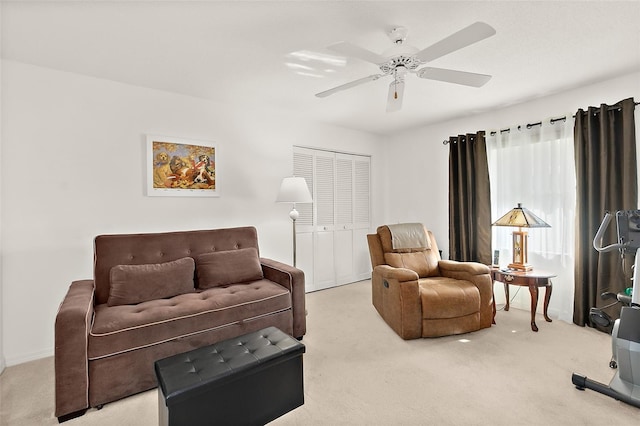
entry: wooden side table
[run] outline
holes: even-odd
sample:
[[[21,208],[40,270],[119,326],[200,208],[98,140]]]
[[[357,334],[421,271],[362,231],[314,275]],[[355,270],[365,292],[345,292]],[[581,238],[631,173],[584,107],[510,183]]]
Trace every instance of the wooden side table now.
[[[543,309],[544,318],[548,322],[552,322],[547,313],[548,306],[552,291],[552,283],[551,278],[556,277],[555,274],[535,270],[524,272],[525,271],[502,270],[498,268],[491,268],[492,280],[504,283],[506,299],[505,311],[509,311],[509,285],[513,285],[529,287],[531,298],[531,329],[535,332],[539,331],[535,321],[535,317],[538,301],[538,287],[546,287]]]

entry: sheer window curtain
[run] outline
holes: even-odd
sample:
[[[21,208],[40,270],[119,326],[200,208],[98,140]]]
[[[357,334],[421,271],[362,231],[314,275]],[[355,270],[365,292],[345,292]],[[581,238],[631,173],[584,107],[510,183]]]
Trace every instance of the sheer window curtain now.
[[[544,120],[541,125],[523,125],[514,127],[507,131],[498,131],[486,136],[491,188],[491,206],[492,222],[520,203],[551,225],[551,228],[535,228],[527,230],[529,235],[529,261],[534,269],[558,274],[553,280],[553,291],[549,306],[549,315],[569,323],[573,321],[574,276],[576,185],[574,161],[573,132],[573,121],[569,113],[566,120]],[[515,228],[492,227],[492,250],[500,250],[500,266],[504,267],[512,261],[511,234]]]

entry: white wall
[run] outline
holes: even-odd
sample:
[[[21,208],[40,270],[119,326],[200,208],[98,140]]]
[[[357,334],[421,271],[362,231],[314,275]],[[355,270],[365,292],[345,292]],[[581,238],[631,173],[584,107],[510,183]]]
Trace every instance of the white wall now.
[[[0,307],[3,307],[2,296],[3,292],[2,287],[2,256],[2,216],[2,190],[1,179],[0,181]],[[3,347],[3,326],[4,322],[3,318],[4,314],[4,309],[0,313],[0,374],[3,372],[6,364]],[[2,157],[2,89],[0,84],[0,164]],[[2,80],[2,72],[0,66],[0,83]],[[2,9],[0,6],[0,22],[1,20]],[[0,35],[0,46],[2,45]]]
[[[375,189],[384,179],[381,138],[370,134],[301,120],[294,115],[269,111],[250,111],[243,108],[9,61],[2,63],[3,138],[2,143],[2,265],[4,354],[9,365],[53,354],[53,325],[57,309],[71,281],[92,277],[93,237],[103,233],[151,232],[252,225],[258,227],[261,255],[291,263],[290,206],[274,202],[281,178],[292,174],[292,145],[300,145],[340,150],[371,155],[373,163],[373,218],[379,219],[383,200]],[[219,198],[149,197],[144,196],[145,133],[213,141],[218,144]]]
[[[580,108],[585,109],[590,106],[598,106],[603,103],[611,104],[633,96],[636,102],[640,101],[640,71],[628,75],[557,94],[540,98],[501,109],[403,132],[392,139],[389,143],[386,157],[389,170],[389,186],[395,190],[387,192],[388,198],[384,214],[385,219],[391,223],[406,221],[424,222],[434,233],[439,243],[439,248],[444,251],[443,258],[448,258],[448,146],[444,146],[442,142],[451,136],[468,133],[474,133],[480,130],[497,130],[519,124],[533,123],[544,119],[574,114]],[[529,292],[522,292],[522,297],[516,300],[514,306],[524,309],[529,309]],[[640,139],[640,107],[636,107],[636,116],[637,138]],[[504,293],[496,290],[496,300],[504,299]]]

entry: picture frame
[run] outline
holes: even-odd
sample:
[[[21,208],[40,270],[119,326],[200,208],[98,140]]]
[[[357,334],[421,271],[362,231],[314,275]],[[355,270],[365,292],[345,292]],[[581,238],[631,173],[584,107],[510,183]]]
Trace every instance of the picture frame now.
[[[217,146],[214,142],[148,134],[146,138],[147,163],[146,172],[147,196],[215,197],[219,196],[217,163],[219,158]]]

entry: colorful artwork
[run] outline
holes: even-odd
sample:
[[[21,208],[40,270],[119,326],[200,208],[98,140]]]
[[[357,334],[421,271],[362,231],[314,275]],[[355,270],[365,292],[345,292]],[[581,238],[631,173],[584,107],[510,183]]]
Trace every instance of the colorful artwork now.
[[[216,172],[216,146],[205,142],[178,140],[170,138],[154,136],[148,136],[147,140],[150,157],[148,160],[151,167],[148,167],[148,195],[158,195],[171,196],[176,195],[213,196],[217,195]]]

